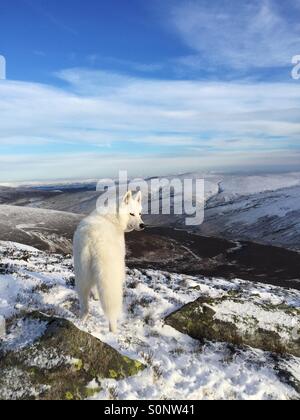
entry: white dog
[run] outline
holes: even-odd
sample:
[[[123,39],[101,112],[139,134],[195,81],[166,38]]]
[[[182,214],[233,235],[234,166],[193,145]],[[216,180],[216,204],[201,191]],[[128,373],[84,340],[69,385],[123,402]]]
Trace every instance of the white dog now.
[[[103,310],[109,322],[109,327],[111,332],[115,333],[117,329],[117,321],[122,311],[123,293],[123,286],[126,274],[125,267],[125,232],[129,232],[135,230],[143,230],[145,226],[141,218],[142,208],[142,195],[140,191],[134,198],[130,190],[125,195],[119,209],[104,215],[96,211],[81,222],[74,236],[74,263],[76,283],[76,287],[80,301],[82,320],[87,318],[89,310],[89,300],[91,292],[96,300],[100,299]]]

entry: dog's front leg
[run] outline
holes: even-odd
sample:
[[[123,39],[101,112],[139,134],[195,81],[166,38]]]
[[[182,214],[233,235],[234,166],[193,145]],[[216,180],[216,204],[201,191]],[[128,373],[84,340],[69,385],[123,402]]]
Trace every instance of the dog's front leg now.
[[[97,286],[94,286],[91,291],[92,298],[96,301],[100,301],[100,297],[99,293],[98,288]]]
[[[117,332],[117,320],[114,320],[110,319],[109,322],[109,331],[114,334],[118,333]]]

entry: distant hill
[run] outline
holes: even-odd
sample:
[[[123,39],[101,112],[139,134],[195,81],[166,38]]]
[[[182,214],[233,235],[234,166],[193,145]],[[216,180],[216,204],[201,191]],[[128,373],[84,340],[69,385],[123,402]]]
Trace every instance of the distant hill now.
[[[11,241],[32,246],[42,250],[67,254],[72,252],[72,244],[71,242],[75,228],[81,220],[82,216],[69,213],[48,210],[14,206],[0,205],[0,238],[4,241]]]
[[[205,178],[205,198],[206,202],[205,219],[202,225],[187,228],[197,233],[206,236],[219,237],[234,241],[239,240],[257,242],[263,244],[277,246],[300,251],[300,173],[264,174],[252,175],[201,174],[194,173],[177,176],[182,179],[200,177]],[[94,210],[100,193],[96,191],[96,182],[86,181],[88,182],[67,182],[58,184],[15,186],[15,188],[8,188],[0,187],[0,203],[5,204],[47,209],[79,214],[88,214]],[[183,229],[187,229],[184,215],[151,215],[145,217],[146,223],[151,226],[172,227]],[[174,195],[174,201],[182,199],[181,195]],[[161,198],[157,190],[155,198],[159,202]],[[145,198],[143,207],[147,207],[147,196]],[[170,191],[164,190],[162,195],[168,195]],[[176,175],[167,178],[174,179]]]

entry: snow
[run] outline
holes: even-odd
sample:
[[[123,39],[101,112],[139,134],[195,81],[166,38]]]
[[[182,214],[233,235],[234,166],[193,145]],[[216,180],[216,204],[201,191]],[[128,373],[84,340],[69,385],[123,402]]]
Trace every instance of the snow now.
[[[300,189],[300,185],[273,191],[266,191],[249,195],[233,196],[229,193],[223,192],[211,199],[207,206],[205,213],[205,223],[199,227],[200,234],[209,235],[222,236],[228,239],[241,240],[248,240],[298,250],[300,250],[300,203],[299,199]]]
[[[242,196],[251,195],[264,192],[270,191],[274,191],[279,190],[284,188],[288,188],[296,186],[300,186],[300,173],[294,172],[296,173],[278,174],[269,174],[246,176],[233,176],[227,175],[220,183],[221,191],[226,198],[228,199],[234,196]]]
[[[1,255],[4,251],[11,249],[16,252],[17,251],[21,252],[25,251],[33,253],[32,254],[40,252],[35,248],[27,245],[11,242],[10,241],[2,242],[0,240],[0,251]]]
[[[96,186],[98,179],[72,180],[66,180],[62,179],[54,181],[52,180],[40,181],[36,181],[4,182],[0,182],[0,186],[10,188],[20,188],[18,187],[27,188],[32,188],[51,187],[56,186],[58,189],[59,187],[66,188],[75,188],[82,187],[88,185],[94,184]]]
[[[17,350],[22,349],[33,343],[38,338],[42,336],[45,331],[47,326],[47,322],[41,322],[37,320],[21,319],[13,329],[8,336],[4,338],[3,343],[4,341],[4,348],[9,350],[12,349]]]
[[[257,327],[266,330],[278,333],[283,340],[288,340],[290,336],[288,332],[296,328],[300,321],[299,317],[292,316],[284,312],[265,310],[252,302],[242,302],[244,303],[229,301],[223,301],[222,303],[213,306],[213,310],[217,312],[214,318],[222,321],[231,322],[237,319],[239,320],[235,322],[238,328],[245,332],[251,327],[251,321],[248,320],[252,318],[254,323],[253,327]]]
[[[6,388],[11,391],[4,392],[0,397],[5,400],[12,399],[17,399],[22,400],[26,395],[27,390],[30,388],[31,384],[30,378],[28,374],[24,373],[24,371],[19,369],[17,367],[13,369],[4,369],[1,373],[3,380],[3,384],[7,384]],[[41,393],[47,389],[47,386],[38,386],[38,388],[33,388],[30,395],[38,397]]]
[[[23,259],[24,248],[16,244],[0,243],[2,262],[13,268],[8,274],[0,275],[0,315],[8,319],[25,310],[36,310],[68,319],[81,329],[92,334],[115,348],[121,353],[145,363],[148,367],[136,376],[117,381],[112,379],[101,380],[102,391],[96,394],[92,399],[102,399],[111,398],[111,392],[120,399],[283,399],[300,398],[296,390],[278,375],[278,368],[288,370],[298,381],[300,374],[300,359],[292,356],[273,357],[270,353],[250,348],[232,350],[232,346],[222,343],[201,343],[164,324],[163,320],[166,315],[201,296],[220,298],[230,291],[237,291],[242,293],[245,300],[249,299],[249,311],[254,310],[250,303],[256,299],[258,303],[284,304],[294,308],[300,308],[300,292],[262,284],[256,284],[238,279],[230,281],[216,278],[211,279],[163,272],[152,270],[128,270],[125,293],[124,316],[120,322],[118,335],[113,335],[108,332],[108,326],[98,302],[91,301],[90,316],[84,324],[78,318],[79,308],[73,285],[74,277],[71,259],[45,253],[32,249],[29,257]],[[7,343],[11,348],[18,348],[33,340],[43,332],[44,324],[25,321],[20,323],[15,330],[6,337]],[[43,366],[48,357],[55,363],[59,363],[54,354],[37,356],[36,364]],[[267,320],[263,311],[259,314],[263,323],[268,323],[271,328],[279,321],[269,317]],[[235,312],[241,314],[238,306],[228,308],[220,306],[220,314]],[[290,320],[288,316],[282,321],[289,325]],[[96,380],[90,385],[96,388]],[[21,397],[23,390],[17,390]]]

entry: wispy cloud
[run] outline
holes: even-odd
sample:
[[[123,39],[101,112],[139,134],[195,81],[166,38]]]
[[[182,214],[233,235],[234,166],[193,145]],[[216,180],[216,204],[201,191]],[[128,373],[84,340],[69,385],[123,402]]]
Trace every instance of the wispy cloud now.
[[[299,21],[299,2],[292,0],[281,1],[277,0],[261,0],[243,1],[229,0],[225,2],[220,0],[212,1],[193,1],[179,2],[170,8],[168,21],[193,52],[179,60],[181,64],[199,69],[219,66],[219,72],[223,68],[229,68],[239,70],[262,68],[286,67],[290,65],[291,57],[299,51],[300,26]]]
[[[159,162],[167,172],[177,165],[177,171],[182,171],[192,167],[241,166],[242,161],[249,165],[262,161],[267,156],[272,157],[271,161],[287,165],[299,162],[300,113],[300,84],[231,82],[173,81],[129,77],[113,73],[80,69],[70,69],[57,73],[66,86],[60,89],[41,84],[10,81],[0,81],[0,179],[21,179],[28,173],[32,173],[32,178],[39,178],[45,175],[43,168],[56,168],[53,173],[59,177],[66,176],[66,170],[73,171],[75,176],[97,176],[97,170],[102,173],[112,165],[150,171],[156,166],[154,162]],[[30,146],[56,144],[53,152],[35,158]],[[75,145],[72,156],[65,153],[64,145]],[[106,147],[112,147],[114,153],[107,155]],[[75,154],[76,147],[81,147],[84,153]],[[96,146],[101,146],[100,153],[91,150]],[[7,152],[7,145],[17,153]]]

